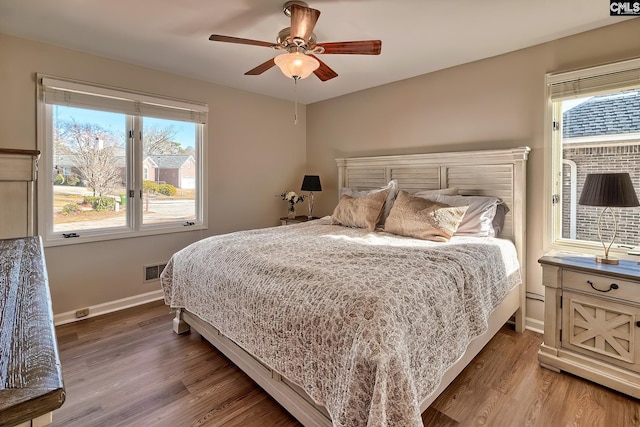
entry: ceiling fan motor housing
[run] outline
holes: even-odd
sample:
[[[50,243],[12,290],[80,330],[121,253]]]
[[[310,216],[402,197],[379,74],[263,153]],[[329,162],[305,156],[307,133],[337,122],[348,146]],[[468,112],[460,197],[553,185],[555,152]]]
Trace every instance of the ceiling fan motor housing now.
[[[297,37],[291,38],[291,27],[286,27],[280,31],[276,39],[277,46],[274,47],[278,50],[278,48],[290,51],[294,48],[303,48],[306,53],[322,54],[325,50],[319,46],[317,46],[310,50],[309,47],[314,46],[317,40],[316,36],[313,32],[309,37],[308,44],[304,39]]]
[[[294,5],[298,5],[304,7],[308,7],[308,4],[302,1],[298,1],[292,0],[294,1],[287,1],[283,6],[283,12],[287,17],[291,17],[291,6]]]

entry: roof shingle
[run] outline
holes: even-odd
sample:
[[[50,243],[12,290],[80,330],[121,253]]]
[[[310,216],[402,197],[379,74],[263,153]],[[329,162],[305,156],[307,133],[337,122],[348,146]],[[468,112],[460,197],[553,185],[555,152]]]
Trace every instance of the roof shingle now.
[[[563,113],[563,138],[581,137],[612,134],[636,133],[640,132],[640,90],[631,90],[612,94],[595,96]]]

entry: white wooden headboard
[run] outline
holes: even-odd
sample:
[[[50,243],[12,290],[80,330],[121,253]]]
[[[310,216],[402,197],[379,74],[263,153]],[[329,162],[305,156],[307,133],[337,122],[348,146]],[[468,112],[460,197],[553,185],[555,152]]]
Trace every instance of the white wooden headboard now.
[[[461,195],[476,195],[495,196],[501,198],[510,209],[506,217],[504,228],[500,237],[512,240],[518,253],[523,281],[526,277],[526,163],[530,150],[529,146],[510,149],[420,154],[336,159],[338,170],[338,188],[347,187],[365,189],[375,188],[385,185],[392,179],[397,179],[400,188],[412,193],[421,190],[458,187]],[[524,295],[522,304],[524,308]]]
[[[505,225],[501,237],[515,241],[516,235],[523,235],[526,195],[526,162],[530,148],[525,146],[513,149],[421,154],[390,156],[347,158],[336,159],[338,167],[338,188],[349,187],[363,189],[371,189],[385,185],[392,179],[398,180],[399,188],[412,193],[417,191],[453,187],[459,187],[459,194],[494,196],[501,198],[510,209],[505,221]]]

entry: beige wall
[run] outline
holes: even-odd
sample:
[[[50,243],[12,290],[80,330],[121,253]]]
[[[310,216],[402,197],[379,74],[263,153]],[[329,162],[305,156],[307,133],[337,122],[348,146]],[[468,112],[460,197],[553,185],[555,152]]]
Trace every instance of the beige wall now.
[[[306,156],[305,135],[305,107],[300,108],[298,125],[292,123],[292,103],[173,75],[133,65],[0,34],[0,87],[3,95],[0,99],[0,148],[36,149],[36,96],[35,73],[43,73],[162,95],[208,103],[210,110],[208,130],[208,149],[209,229],[202,232],[182,233],[46,248],[45,252],[51,289],[54,313],[61,313],[142,294],[159,289],[159,282],[143,284],[143,265],[167,261],[173,252],[202,237],[235,230],[279,225],[279,218],[286,213],[286,203],[272,196],[284,190],[299,188],[305,169]]]
[[[316,198],[317,214],[330,214],[337,200],[335,158],[356,156],[506,148],[526,145],[532,148],[528,169],[527,249],[528,261],[527,287],[530,292],[543,293],[540,268],[536,260],[545,252],[543,219],[545,207],[544,192],[544,141],[545,73],[583,67],[640,56],[640,18],[500,56],[456,67],[317,103],[307,106],[307,172],[321,175],[323,190]],[[528,301],[529,316],[542,321],[543,315],[541,302]]]
[[[210,108],[208,135],[209,161],[209,229],[202,232],[183,233],[50,248],[45,249],[55,314],[108,302],[158,289],[158,283],[142,283],[142,265],[166,261],[172,253],[198,238],[235,230],[275,225],[287,207],[272,195],[286,189],[297,189],[304,172],[322,175],[323,192],[316,194],[316,215],[330,214],[337,199],[335,157],[502,148],[525,145],[532,147],[528,173],[528,290],[542,294],[537,259],[543,254],[544,172],[544,76],[546,72],[590,66],[640,55],[640,20],[634,19],[619,24],[523,50],[310,105],[301,109],[298,126],[291,123],[291,103],[262,96],[0,34],[0,87],[4,95],[0,101],[0,147],[36,149],[35,88],[34,72],[44,73],[208,103]],[[530,302],[529,315],[542,320],[542,304]]]

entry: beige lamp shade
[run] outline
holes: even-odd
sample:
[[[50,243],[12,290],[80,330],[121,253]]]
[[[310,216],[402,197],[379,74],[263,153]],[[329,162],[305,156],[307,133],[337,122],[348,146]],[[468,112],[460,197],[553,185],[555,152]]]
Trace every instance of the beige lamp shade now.
[[[293,53],[288,53],[279,55],[274,58],[275,63],[287,77],[303,79],[307,77],[321,65],[315,58],[300,52],[295,52]]]

